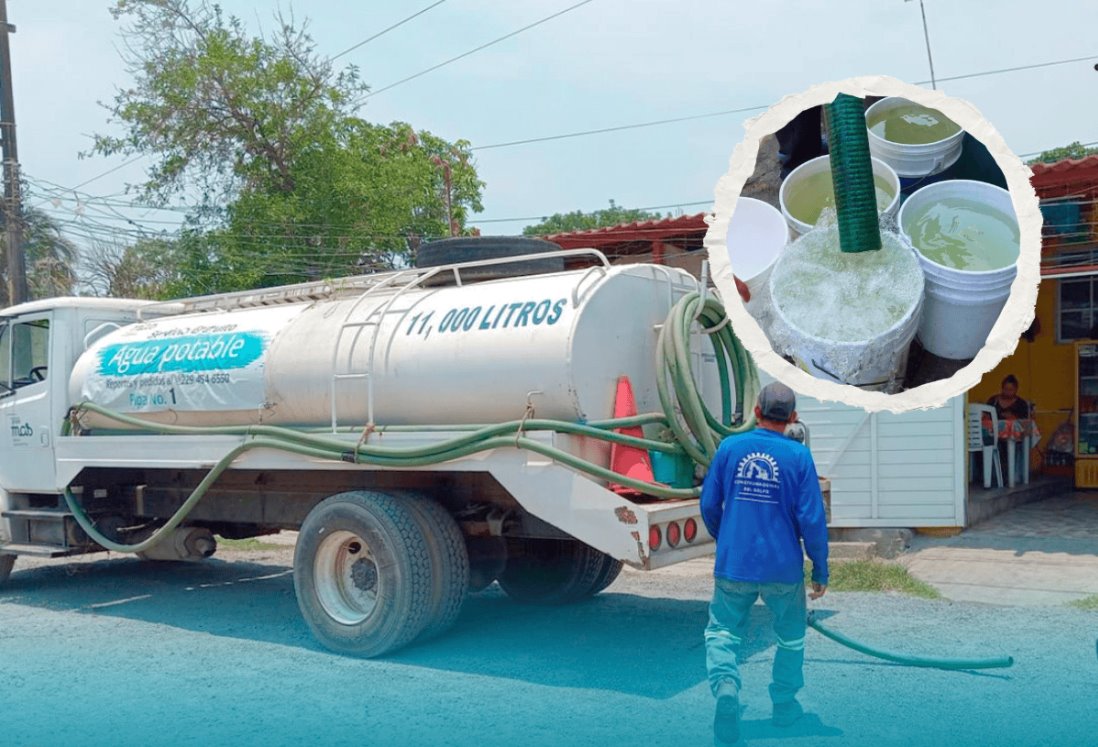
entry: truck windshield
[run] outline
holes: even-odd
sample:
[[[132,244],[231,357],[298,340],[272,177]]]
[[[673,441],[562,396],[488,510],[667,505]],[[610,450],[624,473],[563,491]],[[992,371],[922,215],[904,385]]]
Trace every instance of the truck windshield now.
[[[39,319],[30,321],[17,323],[7,322],[0,324],[0,397],[7,396],[20,387],[44,381],[48,375],[49,319]]]
[[[12,392],[12,388],[10,378],[10,336],[8,333],[8,322],[0,322],[0,398]]]

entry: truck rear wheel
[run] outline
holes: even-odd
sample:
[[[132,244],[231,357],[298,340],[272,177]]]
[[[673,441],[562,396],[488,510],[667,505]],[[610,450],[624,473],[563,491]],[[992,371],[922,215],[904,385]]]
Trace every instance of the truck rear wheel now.
[[[9,577],[16,559],[15,555],[3,554],[5,555],[0,555],[0,585],[3,585]]]
[[[335,495],[321,502],[309,513],[301,527],[294,559],[294,583],[300,610],[311,631],[323,646],[338,653],[366,657],[378,656],[408,644],[425,628],[431,608],[432,580],[431,556],[421,517],[406,497],[366,491],[356,491]]]
[[[598,579],[591,590],[590,595],[592,596],[601,592],[607,588],[617,579],[623,567],[623,562],[615,559],[608,555],[603,555],[603,567]]]
[[[501,588],[514,600],[524,603],[550,605],[574,602],[597,593],[609,572],[603,563],[608,556],[576,540],[538,539],[509,540],[507,565],[498,579]]]
[[[421,528],[426,539],[431,562],[431,592],[429,605],[428,620],[418,640],[427,640],[441,634],[452,626],[459,615],[464,603],[469,585],[470,565],[464,537],[457,523],[442,505],[428,496],[411,494],[408,503],[418,515]]]

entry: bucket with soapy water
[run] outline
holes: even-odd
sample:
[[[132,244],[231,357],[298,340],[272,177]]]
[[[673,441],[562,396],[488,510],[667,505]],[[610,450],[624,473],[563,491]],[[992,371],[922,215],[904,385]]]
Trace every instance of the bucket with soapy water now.
[[[1019,254],[1019,229],[1008,190],[987,183],[967,180],[952,180],[926,186],[909,197],[900,210],[898,221],[900,229],[914,247],[926,277],[924,307],[918,333],[921,344],[929,352],[942,358],[964,360],[972,359],[984,345],[1009,296]]]
[[[869,147],[872,156],[883,161],[891,167],[899,177],[906,192],[912,184],[919,182],[929,184],[934,176],[950,168],[961,156],[964,132],[959,126],[940,112],[899,97],[887,97],[871,105],[866,111]]]
[[[835,200],[830,163],[830,156],[824,155],[805,162],[792,171],[783,182],[779,191],[779,202],[783,216],[796,236],[803,235],[815,227],[825,209],[835,210]],[[901,184],[897,173],[882,160],[874,158],[872,164],[878,211],[886,219],[895,216],[900,200]]]
[[[748,311],[754,315],[765,307],[768,290],[768,280],[772,265],[789,242],[789,230],[781,213],[768,203],[750,197],[739,197],[730,220],[726,243],[733,274],[744,282],[750,293],[750,300],[746,305]]]
[[[774,266],[769,280],[774,322],[769,336],[777,352],[792,359],[795,364],[815,377],[872,391],[895,392],[901,387],[911,344],[918,328],[924,296],[924,276],[918,260],[904,238],[892,232],[883,232],[881,250],[855,253],[841,253],[837,226],[823,226],[794,241]]]

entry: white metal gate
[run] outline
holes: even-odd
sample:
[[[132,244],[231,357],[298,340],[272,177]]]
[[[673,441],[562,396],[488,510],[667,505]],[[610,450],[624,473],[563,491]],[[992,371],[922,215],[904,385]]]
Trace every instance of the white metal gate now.
[[[873,413],[836,403],[825,403],[806,397],[799,398],[797,412],[810,429],[811,447],[820,475],[832,481],[832,527],[911,527],[964,526],[966,493],[965,474],[966,443],[964,429],[965,396],[961,394],[942,407],[899,414]]]

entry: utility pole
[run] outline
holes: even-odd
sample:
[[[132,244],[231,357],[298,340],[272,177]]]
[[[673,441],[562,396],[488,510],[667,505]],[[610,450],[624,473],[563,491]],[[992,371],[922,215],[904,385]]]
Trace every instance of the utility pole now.
[[[936,80],[933,63],[931,48],[924,4],[924,0],[919,0],[920,9],[925,42],[931,79],[932,89],[936,90]],[[908,3],[911,0],[903,0]]]
[[[4,190],[4,216],[7,254],[8,286],[8,303],[14,305],[29,300],[24,251],[24,241],[20,199],[20,183],[13,94],[9,34],[15,32],[15,27],[8,24],[6,0],[0,0],[0,102],[0,144],[3,156]]]

